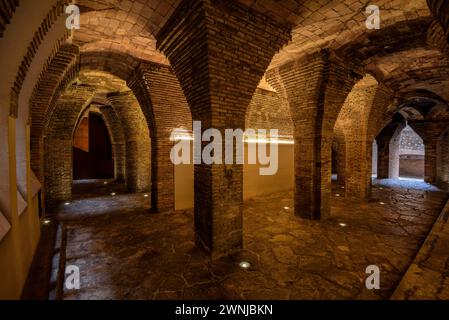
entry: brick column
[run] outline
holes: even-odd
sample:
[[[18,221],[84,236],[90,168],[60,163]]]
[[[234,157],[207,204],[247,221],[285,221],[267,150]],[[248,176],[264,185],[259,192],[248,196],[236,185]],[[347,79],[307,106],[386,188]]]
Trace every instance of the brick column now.
[[[246,109],[256,88],[273,56],[290,38],[290,28],[284,27],[264,15],[252,11],[235,1],[216,0],[201,0],[197,1],[184,1],[178,8],[157,36],[158,46],[167,56],[183,89],[192,112],[192,118],[202,122],[202,131],[212,127],[223,133],[225,129],[244,129]],[[242,165],[198,164],[195,167],[195,228],[196,242],[214,257],[218,257],[242,248]]]
[[[323,51],[307,57],[299,61],[289,63],[277,69],[267,72],[267,80],[280,92],[285,91],[289,101],[294,124],[295,152],[295,213],[303,218],[312,219],[321,219],[330,215],[331,171],[331,150],[334,128],[337,117],[346,98],[355,83],[361,77],[347,68],[344,64],[332,59],[328,51]],[[278,89],[281,85],[282,89]]]
[[[61,96],[57,103],[54,111],[51,116],[48,127],[45,131],[44,143],[45,147],[44,157],[45,161],[44,165],[45,199],[46,209],[50,209],[61,202],[70,201],[72,196],[73,170],[73,133],[81,112],[93,95],[94,89],[90,87],[72,86]]]
[[[399,177],[399,150],[400,134],[406,125],[405,122],[399,121],[394,121],[387,125],[376,138],[376,140],[378,147],[378,166],[377,171],[378,179],[394,179]]]
[[[336,159],[331,159],[336,162],[337,179],[338,185],[344,186],[346,179],[346,168],[347,164],[346,159],[346,149],[345,134],[342,128],[336,126],[334,136],[334,142],[336,146]]]
[[[448,127],[447,122],[429,122],[424,121],[420,122],[410,122],[409,124],[415,131],[423,140],[425,147],[425,181],[429,183],[436,183],[438,179],[437,177],[438,157],[438,147],[439,141],[441,137]]]
[[[445,131],[438,141],[437,150],[437,182],[449,182],[449,131]]]
[[[171,149],[174,144],[170,139],[172,130],[176,128],[181,128],[191,131],[192,127],[192,119],[189,107],[179,82],[170,67],[153,63],[142,62],[133,77],[128,81],[128,85],[134,92],[142,107],[150,127],[151,131],[153,149],[152,156],[152,197],[153,209],[159,212],[163,211],[174,210],[175,198],[174,188],[175,184],[174,177],[174,166],[171,161],[170,156]]]
[[[131,91],[109,94],[108,98],[118,117],[124,130],[126,141],[126,181],[128,192],[145,192],[150,190],[151,182],[151,150],[150,133],[146,121],[139,104],[135,97]]]
[[[371,191],[372,163],[372,146],[375,134],[376,124],[381,117],[382,113],[391,101],[389,92],[381,85],[371,76],[367,75],[360,81],[356,84],[347,98],[337,120],[335,128],[335,133],[336,137],[344,135],[340,140],[344,139],[346,156],[345,167],[345,195],[363,201],[369,197]]]
[[[120,183],[125,182],[126,172],[126,153],[125,136],[121,125],[120,120],[115,112],[111,106],[100,106],[100,111],[104,117],[111,138],[113,155],[114,165],[114,175],[115,181]]]

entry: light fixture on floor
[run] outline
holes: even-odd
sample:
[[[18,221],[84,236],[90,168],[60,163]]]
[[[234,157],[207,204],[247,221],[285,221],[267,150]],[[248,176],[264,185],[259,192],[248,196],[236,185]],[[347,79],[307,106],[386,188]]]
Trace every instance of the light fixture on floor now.
[[[104,185],[107,185],[109,183],[106,181],[104,181]]]
[[[381,202],[380,203],[381,205],[385,205],[387,203]]]
[[[69,206],[70,204],[70,202],[65,202],[64,204],[65,206]]]
[[[346,223],[339,223],[339,226],[344,227],[348,226],[347,225]]]
[[[340,197],[340,194],[337,194],[334,196],[339,197]]]
[[[116,193],[114,192],[110,194],[112,195],[110,196],[116,196]]]
[[[290,209],[287,205],[286,207],[285,205],[284,210],[289,210]]]
[[[240,268],[244,269],[245,270],[249,269],[251,266],[251,264],[250,263],[246,261],[243,261],[239,263]]]
[[[44,221],[43,219],[43,224],[47,225],[51,223],[51,220],[47,219],[45,219]]]
[[[144,194],[144,198],[145,196],[146,198],[150,196],[148,194]]]

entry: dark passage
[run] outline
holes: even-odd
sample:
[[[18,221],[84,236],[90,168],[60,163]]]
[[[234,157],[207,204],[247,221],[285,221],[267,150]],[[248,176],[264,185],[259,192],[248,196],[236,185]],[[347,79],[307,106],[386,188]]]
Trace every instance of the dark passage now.
[[[95,113],[90,112],[80,122],[74,136],[73,161],[73,172],[74,180],[95,179],[114,179],[114,165],[112,157],[112,151],[111,142],[107,128],[101,116]]]

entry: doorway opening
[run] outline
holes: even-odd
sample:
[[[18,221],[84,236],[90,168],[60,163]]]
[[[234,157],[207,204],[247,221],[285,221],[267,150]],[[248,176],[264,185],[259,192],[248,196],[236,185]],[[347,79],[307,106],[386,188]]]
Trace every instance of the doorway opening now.
[[[111,141],[107,127],[102,116],[94,112],[87,112],[80,120],[74,134],[73,143],[73,180],[114,179],[114,163],[112,155],[112,146]]]
[[[411,127],[407,125],[402,131],[400,135],[399,148],[399,179],[408,180],[424,180],[425,172],[425,148],[424,143],[422,139]]]

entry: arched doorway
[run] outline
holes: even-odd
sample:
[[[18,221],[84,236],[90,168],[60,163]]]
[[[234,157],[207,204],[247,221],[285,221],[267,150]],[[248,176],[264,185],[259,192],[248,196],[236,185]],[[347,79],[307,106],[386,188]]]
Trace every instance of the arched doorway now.
[[[73,141],[73,180],[108,179],[114,179],[114,161],[112,155],[112,146],[111,141],[106,124],[102,116],[88,110],[80,120],[74,134]]]
[[[423,180],[424,176],[425,148],[423,140],[411,127],[407,125],[401,132],[399,142],[399,179],[416,179]]]

